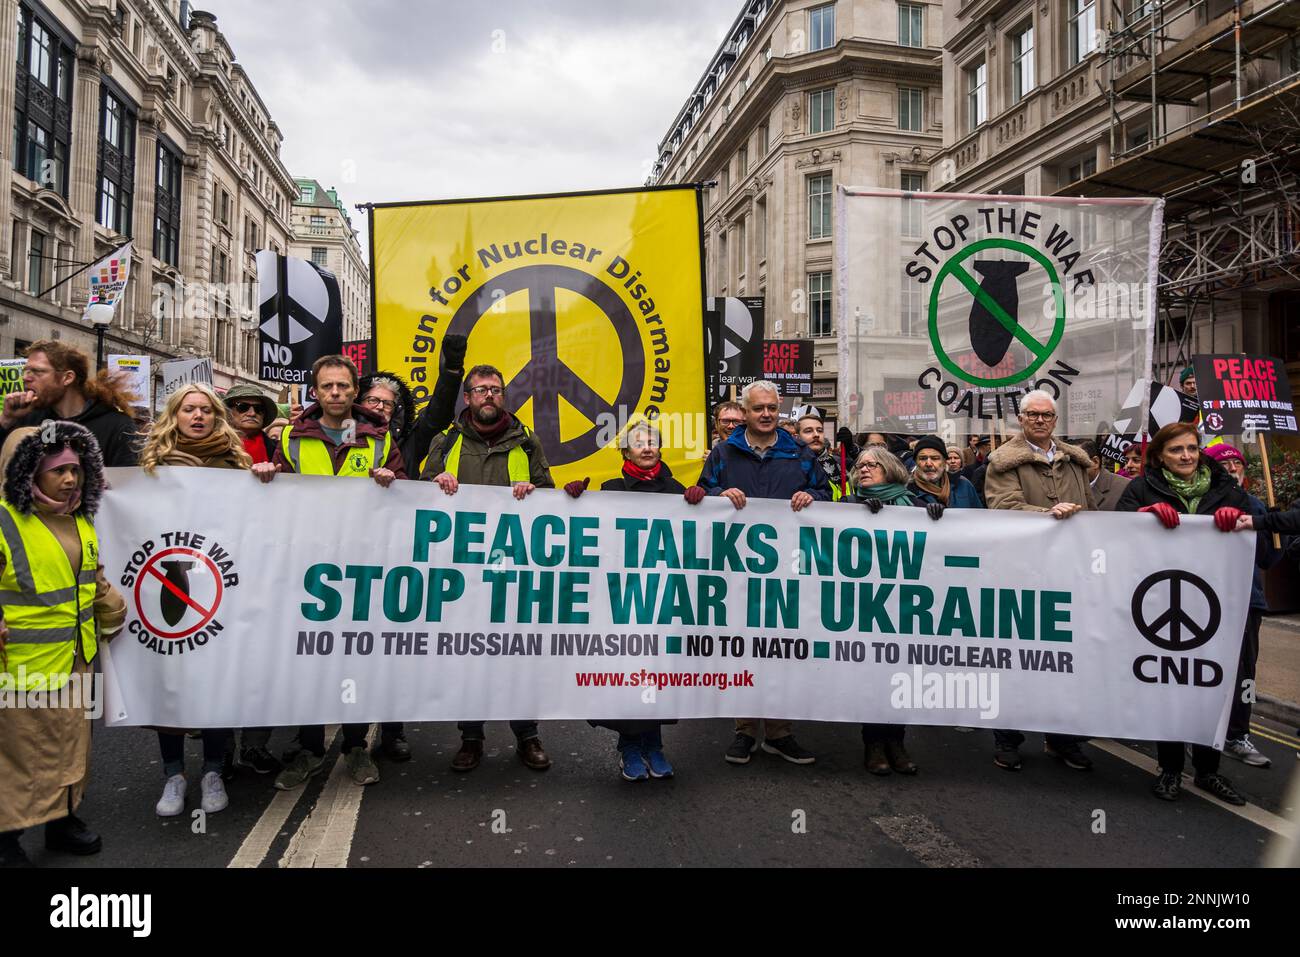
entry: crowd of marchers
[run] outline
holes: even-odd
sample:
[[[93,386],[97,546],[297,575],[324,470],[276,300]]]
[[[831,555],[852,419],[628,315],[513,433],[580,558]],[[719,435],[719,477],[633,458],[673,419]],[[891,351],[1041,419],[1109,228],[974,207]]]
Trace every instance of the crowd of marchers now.
[[[219,394],[203,383],[174,390],[157,417],[143,425],[133,420],[133,395],[76,349],[58,341],[40,341],[27,348],[22,390],[8,395],[0,412],[0,609],[0,857],[0,867],[30,864],[19,840],[25,829],[43,825],[46,849],[76,854],[96,854],[103,840],[75,814],[86,789],[90,760],[90,721],[80,702],[61,702],[53,693],[74,676],[93,675],[99,644],[113,640],[127,621],[127,602],[105,576],[93,519],[105,489],[104,466],[137,466],[150,474],[177,467],[245,470],[265,484],[286,473],[369,479],[386,488],[402,480],[428,481],[450,496],[463,484],[509,487],[517,500],[554,485],[543,443],[509,408],[505,377],[490,364],[464,369],[465,338],[446,336],[434,391],[421,411],[401,377],[384,371],[361,376],[346,356],[323,356],[311,369],[314,402],[284,409],[252,385]],[[1113,473],[1102,461],[1096,440],[1071,442],[1056,434],[1058,412],[1052,395],[1032,390],[1019,403],[1019,432],[997,446],[989,436],[974,436],[961,448],[936,437],[840,431],[831,443],[817,414],[784,420],[778,386],[758,380],[712,410],[714,445],[689,486],[670,472],[654,422],[638,421],[621,435],[622,469],[600,480],[599,490],[681,496],[691,506],[716,495],[742,510],[750,499],[786,500],[796,513],[816,501],[857,505],[867,524],[887,506],[920,507],[936,522],[951,508],[1020,510],[1063,521],[1086,509],[1148,513],[1140,520],[1177,530],[1182,515],[1209,515],[1222,533],[1256,531],[1254,575],[1235,688],[1254,680],[1264,597],[1260,574],[1282,557],[1267,533],[1300,534],[1300,510],[1270,511],[1249,491],[1243,454],[1223,442],[1203,449],[1195,422],[1165,426]],[[273,777],[276,789],[297,789],[322,770],[327,748],[324,726],[299,726],[288,750],[278,757],[267,749],[273,728],[156,729],[163,779],[155,813],[166,818],[184,813],[189,786],[184,767],[187,737],[200,740],[199,808],[213,814],[229,806],[224,782],[240,769]],[[1270,763],[1250,742],[1251,696],[1236,694],[1224,750],[1192,745],[1194,785],[1232,804],[1246,803],[1219,768],[1222,753],[1258,768]],[[389,722],[374,735],[365,723],[341,725],[341,752],[347,775],[358,786],[379,782],[379,761],[403,762],[412,758],[402,722]],[[627,782],[673,777],[660,720],[590,722],[616,732],[617,772]],[[774,717],[739,717],[724,760],[744,766],[758,749],[798,765],[812,765],[817,757],[796,741],[790,720]],[[917,774],[901,724],[866,724],[861,727],[865,768],[873,775]],[[1183,742],[1158,742],[1159,769],[1152,792],[1169,802],[1179,797],[1186,752]],[[509,721],[519,761],[536,772],[552,767],[534,718]],[[451,770],[470,773],[484,758],[485,722],[464,721]],[[1093,768],[1081,738],[1047,733],[1044,752],[1079,772]],[[1023,769],[1024,732],[1002,728],[993,734],[993,763],[1009,772]],[[590,478],[563,486],[574,499],[590,492]],[[1181,386],[1196,390],[1188,369]]]

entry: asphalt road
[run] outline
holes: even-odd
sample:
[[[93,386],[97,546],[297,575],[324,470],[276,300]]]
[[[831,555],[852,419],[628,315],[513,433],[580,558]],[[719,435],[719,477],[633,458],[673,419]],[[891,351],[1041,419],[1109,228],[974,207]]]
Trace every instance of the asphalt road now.
[[[1150,794],[1151,774],[1137,766],[1154,748],[1105,742],[1085,746],[1097,764],[1092,772],[1074,772],[1041,752],[1041,735],[1031,734],[1024,748],[1025,770],[1014,774],[994,767],[989,732],[917,727],[908,731],[909,750],[922,769],[917,778],[867,775],[856,725],[797,723],[797,739],[819,755],[816,765],[801,768],[759,751],[749,766],[730,766],[721,756],[732,735],[730,720],[701,720],[665,728],[666,751],[678,771],[675,779],[628,784],[619,778],[613,732],[572,721],[542,723],[541,734],[555,765],[545,773],[529,771],[515,757],[508,727],[490,722],[484,763],[471,774],[455,774],[447,768],[459,741],[454,723],[411,724],[406,731],[415,759],[402,765],[380,762],[381,782],[361,789],[331,770],[337,755],[337,738],[322,773],[296,792],[276,792],[270,779],[245,770],[229,783],[230,808],[197,821],[200,742],[187,742],[189,800],[185,816],[167,819],[154,816],[163,780],[155,733],[144,729],[96,727],[92,779],[79,815],[104,836],[104,852],[83,860],[45,853],[36,831],[23,841],[34,862],[49,867],[347,867],[840,866],[1230,867],[1258,865],[1281,816],[1298,816],[1284,801],[1298,762],[1294,729],[1259,720],[1255,743],[1274,760],[1272,770],[1252,769],[1225,758],[1223,770],[1251,802],[1242,815],[1198,796],[1190,785],[1175,805],[1158,801]],[[291,735],[280,729],[271,741],[277,755]]]

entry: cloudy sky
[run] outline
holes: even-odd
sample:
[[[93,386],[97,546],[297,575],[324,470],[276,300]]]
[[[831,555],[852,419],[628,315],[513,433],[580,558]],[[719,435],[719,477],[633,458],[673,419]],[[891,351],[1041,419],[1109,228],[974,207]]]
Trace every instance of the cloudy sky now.
[[[338,186],[346,203],[452,198],[638,185],[647,177],[657,146],[740,8],[741,0],[657,0],[652,4],[507,0],[489,3],[436,0],[323,0],[309,5],[273,0],[203,0],[284,134],[283,158],[292,174],[313,176],[325,186]],[[364,218],[353,213],[364,243]]]

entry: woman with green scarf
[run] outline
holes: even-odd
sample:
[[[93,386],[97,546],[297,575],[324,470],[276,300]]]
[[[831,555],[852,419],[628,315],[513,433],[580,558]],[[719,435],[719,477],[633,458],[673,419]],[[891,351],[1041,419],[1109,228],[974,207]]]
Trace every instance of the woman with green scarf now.
[[[1165,426],[1156,433],[1147,449],[1145,471],[1129,482],[1115,507],[1119,511],[1153,513],[1168,530],[1180,525],[1180,515],[1212,515],[1217,528],[1223,532],[1232,532],[1240,515],[1253,513],[1249,497],[1228,472],[1201,450],[1195,423],[1182,422]],[[1225,777],[1218,773],[1221,751],[1194,743],[1192,750],[1195,786],[1231,804],[1244,805],[1246,801]],[[1167,801],[1177,800],[1181,789],[1181,777],[1185,762],[1185,748],[1183,742],[1157,742],[1159,774],[1153,789],[1154,796]]]
[[[874,516],[884,505],[925,507],[931,518],[936,520],[942,516],[943,506],[937,502],[928,507],[914,498],[907,488],[910,476],[906,467],[896,455],[880,446],[870,445],[862,450],[855,462],[852,474],[854,493],[842,501],[866,506]],[[919,770],[903,746],[905,724],[862,724],[866,768],[870,773],[883,776],[894,772],[914,776]]]

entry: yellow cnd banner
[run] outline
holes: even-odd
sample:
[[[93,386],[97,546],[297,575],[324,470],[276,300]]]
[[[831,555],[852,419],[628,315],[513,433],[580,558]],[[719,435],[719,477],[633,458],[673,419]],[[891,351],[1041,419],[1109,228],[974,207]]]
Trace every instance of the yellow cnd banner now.
[[[403,374],[422,406],[437,381],[439,347],[445,334],[468,335],[466,368],[485,362],[504,372],[507,407],[532,428],[543,444],[557,484],[590,476],[594,486],[621,473],[619,442],[628,425],[649,417],[663,432],[664,459],[684,486],[695,482],[708,442],[705,408],[705,358],[699,193],[693,186],[510,198],[374,205],[369,212],[377,368]]]

